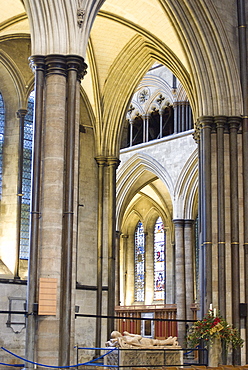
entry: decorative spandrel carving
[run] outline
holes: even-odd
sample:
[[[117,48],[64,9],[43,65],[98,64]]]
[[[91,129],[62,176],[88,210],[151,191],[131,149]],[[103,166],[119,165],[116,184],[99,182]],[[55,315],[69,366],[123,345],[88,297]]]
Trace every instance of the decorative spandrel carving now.
[[[150,92],[148,88],[146,88],[142,90],[139,94],[139,99],[140,103],[144,103],[148,100],[150,96]]]

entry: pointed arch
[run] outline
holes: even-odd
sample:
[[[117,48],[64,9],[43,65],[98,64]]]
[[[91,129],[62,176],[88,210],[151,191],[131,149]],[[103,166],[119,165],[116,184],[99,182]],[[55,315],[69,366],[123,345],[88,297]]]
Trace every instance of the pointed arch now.
[[[148,155],[141,153],[136,153],[120,168],[117,174],[117,185],[116,190],[117,198],[116,205],[117,225],[120,229],[120,223],[123,216],[126,208],[130,201],[137,192],[143,187],[147,184],[158,178],[163,182],[168,193],[167,199],[168,197],[171,201],[171,196],[174,191],[173,183],[171,178],[169,174],[163,166],[153,158]]]
[[[132,95],[137,85],[151,65],[156,61],[160,61],[161,63],[169,66],[173,73],[180,76],[183,80],[190,96],[192,101],[192,89],[188,89],[191,85],[189,76],[186,70],[175,55],[163,44],[159,44],[158,40],[154,40],[150,41],[149,39],[139,35],[135,35],[117,57],[111,69],[103,91],[103,98],[104,114],[103,119],[104,123],[102,148],[108,147],[113,155],[118,155],[122,128],[128,105]],[[130,59],[132,59],[132,65],[129,64]],[[118,97],[113,100],[113,96]]]
[[[196,149],[185,164],[181,172],[178,177],[175,187],[174,196],[174,218],[183,219],[195,219],[197,213],[198,195],[198,153],[197,149]]]

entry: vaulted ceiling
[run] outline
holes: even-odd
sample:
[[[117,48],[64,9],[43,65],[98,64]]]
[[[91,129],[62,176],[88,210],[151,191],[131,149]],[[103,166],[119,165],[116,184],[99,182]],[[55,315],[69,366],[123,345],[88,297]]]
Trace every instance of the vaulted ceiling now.
[[[240,115],[242,101],[238,75],[238,67],[235,60],[236,47],[235,34],[231,35],[232,27],[231,21],[235,24],[236,13],[232,12],[233,19],[225,20],[225,12],[218,9],[220,1],[212,0],[204,0],[200,2],[195,0],[101,0],[95,1],[71,0],[38,2],[33,0],[0,0],[0,40],[25,34],[31,34],[31,54],[63,53],[82,54],[89,66],[83,85],[97,121],[109,122],[108,127],[115,137],[119,137],[118,127],[112,128],[111,122],[120,122],[123,118],[128,101],[123,98],[130,96],[149,68],[156,61],[165,64],[176,75],[183,85],[191,104],[194,120],[202,115]],[[85,18],[82,27],[77,27],[77,7],[85,8]],[[106,132],[105,137],[106,143],[112,142],[113,138]],[[102,98],[105,113],[98,104]],[[119,97],[113,104],[112,94]]]

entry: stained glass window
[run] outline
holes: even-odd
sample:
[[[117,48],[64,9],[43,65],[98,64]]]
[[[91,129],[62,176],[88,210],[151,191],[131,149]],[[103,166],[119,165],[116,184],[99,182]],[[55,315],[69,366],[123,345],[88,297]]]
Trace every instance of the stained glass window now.
[[[29,243],[30,207],[31,185],[31,169],[32,155],[33,133],[33,122],[34,100],[34,91],[30,95],[28,103],[27,113],[25,117],[24,124],[23,162],[22,185],[22,191],[23,195],[22,199],[21,216],[21,225],[20,248],[20,259],[28,259],[29,255]]]
[[[0,197],[2,194],[2,167],[3,151],[4,133],[5,116],[4,103],[3,98],[1,92],[0,94]]]
[[[142,223],[139,221],[136,228],[135,233],[135,301],[140,302],[144,301],[145,289],[145,239],[143,227]]]
[[[156,222],[155,224],[154,231],[154,300],[163,300],[165,296],[165,237],[166,235],[164,231],[164,226],[161,217],[159,217]]]

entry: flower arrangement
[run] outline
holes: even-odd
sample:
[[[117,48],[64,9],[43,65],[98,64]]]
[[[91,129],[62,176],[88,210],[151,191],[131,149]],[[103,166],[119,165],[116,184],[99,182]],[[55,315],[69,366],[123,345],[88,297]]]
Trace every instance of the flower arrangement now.
[[[199,343],[201,339],[211,344],[213,343],[214,338],[220,338],[225,344],[227,346],[231,344],[233,348],[242,347],[244,342],[244,341],[240,336],[238,329],[234,328],[230,325],[227,322],[220,314],[214,314],[213,310],[208,310],[210,311],[204,316],[202,320],[195,322],[189,330],[189,332],[187,336],[187,340],[191,348],[196,347]]]

